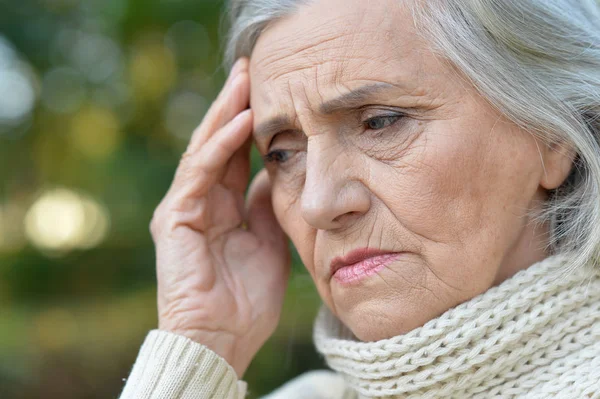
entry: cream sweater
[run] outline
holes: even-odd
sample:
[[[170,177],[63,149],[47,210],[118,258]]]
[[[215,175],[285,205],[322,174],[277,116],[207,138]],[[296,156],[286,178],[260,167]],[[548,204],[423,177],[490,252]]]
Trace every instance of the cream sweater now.
[[[462,398],[600,398],[600,272],[597,266],[565,273],[569,265],[562,257],[551,257],[530,267],[481,295],[446,312],[441,316],[406,334],[376,342],[358,342],[347,328],[326,309],[322,309],[315,323],[314,338],[317,349],[334,371],[318,371],[305,374],[291,381],[264,399]],[[234,370],[222,359],[205,347],[180,336],[155,330],[148,334],[120,399],[212,398],[239,399],[246,395],[246,383],[237,380]]]

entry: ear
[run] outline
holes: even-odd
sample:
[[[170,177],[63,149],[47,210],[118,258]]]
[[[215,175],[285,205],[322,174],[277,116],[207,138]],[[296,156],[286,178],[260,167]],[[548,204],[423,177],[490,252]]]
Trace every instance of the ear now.
[[[542,156],[543,164],[544,168],[543,175],[540,181],[540,185],[547,190],[552,190],[558,188],[566,179],[570,173],[575,159],[576,153],[572,147],[567,143],[561,142],[550,144],[545,144]]]

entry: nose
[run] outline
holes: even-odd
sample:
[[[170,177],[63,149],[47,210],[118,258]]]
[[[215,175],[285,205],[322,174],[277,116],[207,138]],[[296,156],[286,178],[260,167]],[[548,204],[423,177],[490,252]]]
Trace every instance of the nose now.
[[[340,228],[354,221],[368,211],[371,205],[370,192],[360,179],[360,169],[348,154],[344,154],[339,148],[331,147],[323,149],[319,149],[309,144],[307,151],[306,168],[306,175],[301,200],[301,210],[303,219],[312,227],[323,230],[330,230]]]

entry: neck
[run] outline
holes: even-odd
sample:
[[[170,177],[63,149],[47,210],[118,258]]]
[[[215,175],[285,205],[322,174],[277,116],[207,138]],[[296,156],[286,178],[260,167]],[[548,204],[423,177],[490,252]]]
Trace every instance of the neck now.
[[[523,227],[522,232],[517,240],[509,250],[504,258],[494,281],[494,286],[497,286],[520,271],[525,269],[530,266],[541,261],[550,255],[548,250],[549,234],[550,229],[548,223],[535,223],[532,219],[528,218]]]

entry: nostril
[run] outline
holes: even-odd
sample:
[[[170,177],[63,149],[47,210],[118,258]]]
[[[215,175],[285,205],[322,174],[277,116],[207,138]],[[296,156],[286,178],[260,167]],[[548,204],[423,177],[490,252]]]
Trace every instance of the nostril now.
[[[341,223],[348,220],[349,219],[351,219],[359,215],[360,213],[361,212],[352,211],[338,216],[333,219],[333,222],[337,223]]]

